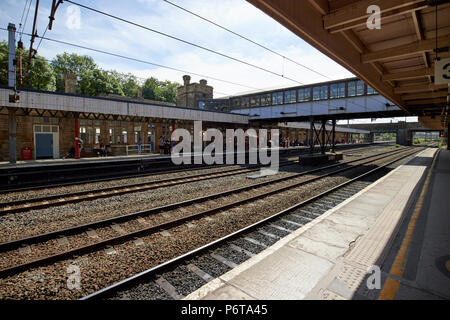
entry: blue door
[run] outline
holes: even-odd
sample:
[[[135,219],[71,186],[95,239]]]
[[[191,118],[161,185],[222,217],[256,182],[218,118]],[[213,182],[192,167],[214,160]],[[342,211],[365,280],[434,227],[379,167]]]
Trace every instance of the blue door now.
[[[36,159],[52,159],[53,157],[53,134],[51,133],[36,133]]]

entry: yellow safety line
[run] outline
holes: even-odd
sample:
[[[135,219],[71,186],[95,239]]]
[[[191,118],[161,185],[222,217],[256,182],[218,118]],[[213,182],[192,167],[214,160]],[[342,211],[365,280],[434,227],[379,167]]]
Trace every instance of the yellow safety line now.
[[[391,275],[399,277],[402,277],[406,263],[407,259],[407,254],[410,242],[421,210],[423,206],[425,196],[427,193],[431,178],[431,175],[435,165],[440,149],[436,153],[429,171],[426,178],[425,183],[415,207],[410,221],[408,225],[406,233],[389,273]],[[397,292],[400,283],[399,281],[388,278],[385,283],[381,292],[377,300],[393,300]]]

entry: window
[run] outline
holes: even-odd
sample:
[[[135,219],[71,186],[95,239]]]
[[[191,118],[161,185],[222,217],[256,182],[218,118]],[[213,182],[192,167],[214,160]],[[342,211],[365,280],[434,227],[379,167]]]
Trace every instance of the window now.
[[[320,100],[321,92],[321,88],[319,87],[314,87],[313,90],[313,100],[315,101]]]
[[[364,82],[360,80],[356,82],[356,95],[359,96],[365,95],[364,94]]]
[[[122,130],[123,143],[126,144],[127,144],[127,131],[123,129]]]
[[[111,127],[109,130],[109,143],[112,144],[114,143],[114,137],[113,130]]]
[[[245,108],[248,108],[249,106],[249,98],[247,97],[243,98],[242,98],[241,102],[241,106]]]
[[[321,92],[320,96],[322,100],[324,100],[328,99],[328,86],[322,86],[321,88]]]
[[[270,94],[266,94],[262,96],[261,97],[261,105],[264,106],[269,106],[271,103],[271,96]]]
[[[95,144],[96,144],[100,143],[100,128],[95,128]]]
[[[241,105],[241,99],[237,98],[235,99],[233,99],[232,102],[232,107],[235,108],[239,108]]]
[[[135,137],[135,143],[138,144],[142,143],[142,137],[141,132],[142,128],[141,124],[135,123],[134,127]]]
[[[92,127],[88,127],[87,130],[88,130],[88,134],[86,135],[88,135],[87,140],[88,138],[88,143],[92,145],[94,140],[93,128]]]
[[[303,88],[298,90],[298,102],[310,101],[311,97],[311,89],[309,88]]]
[[[289,90],[291,91],[286,91],[285,94],[285,103],[295,103],[296,101],[296,91],[294,90]]]
[[[367,85],[367,93],[368,95],[372,95],[377,94],[377,91],[372,88],[371,86]]]
[[[356,96],[356,81],[350,81],[352,82],[348,82],[348,97],[352,97]]]
[[[205,102],[203,101],[198,101],[198,108],[200,109],[204,109],[205,106]]]
[[[260,105],[260,97],[258,96],[253,96],[255,97],[251,97],[250,100],[250,105],[251,107],[255,107]]]
[[[283,94],[282,92],[278,92],[276,93],[272,93],[272,104],[274,105],[283,104]]]
[[[331,84],[330,87],[330,99],[342,98],[345,97],[345,83],[339,83],[337,84]]]
[[[80,132],[80,139],[83,140],[83,143],[86,143],[87,137],[86,135],[87,133],[86,127],[81,127],[79,128]]]

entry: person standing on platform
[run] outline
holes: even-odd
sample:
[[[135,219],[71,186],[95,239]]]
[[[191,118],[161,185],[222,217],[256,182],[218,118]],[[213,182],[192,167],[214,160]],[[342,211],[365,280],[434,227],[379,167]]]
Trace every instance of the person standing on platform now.
[[[160,154],[164,154],[164,140],[162,136],[160,136],[159,143],[160,150]]]

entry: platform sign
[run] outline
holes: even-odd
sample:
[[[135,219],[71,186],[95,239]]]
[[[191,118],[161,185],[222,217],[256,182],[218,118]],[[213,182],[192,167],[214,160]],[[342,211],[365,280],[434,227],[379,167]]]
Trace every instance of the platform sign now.
[[[450,58],[446,58],[446,59],[435,60],[435,84],[438,85],[446,84],[450,84]]]

